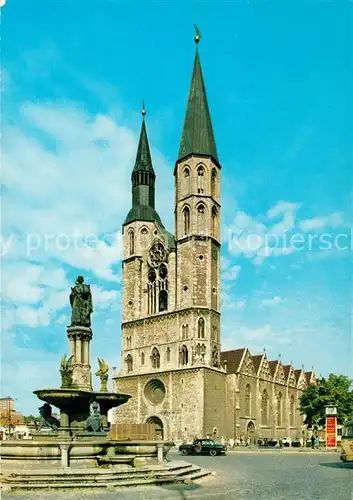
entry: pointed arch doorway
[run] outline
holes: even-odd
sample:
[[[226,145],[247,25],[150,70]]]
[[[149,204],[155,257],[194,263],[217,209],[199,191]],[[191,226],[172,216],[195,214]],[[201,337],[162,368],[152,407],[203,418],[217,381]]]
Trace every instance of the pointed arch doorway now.
[[[146,421],[147,424],[154,425],[155,427],[156,438],[162,440],[163,440],[164,436],[164,428],[163,423],[159,417],[155,416],[150,416]]]
[[[254,444],[255,440],[255,426],[254,422],[250,421],[249,421],[247,425],[246,431],[247,439],[249,439],[250,443],[250,444]]]

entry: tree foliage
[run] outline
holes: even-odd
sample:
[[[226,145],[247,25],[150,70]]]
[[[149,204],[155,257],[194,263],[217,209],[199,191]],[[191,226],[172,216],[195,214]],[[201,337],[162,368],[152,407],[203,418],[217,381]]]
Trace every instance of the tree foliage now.
[[[348,419],[353,419],[353,398],[352,381],[346,375],[341,375],[329,374],[328,378],[321,378],[317,380],[317,385],[311,385],[305,390],[300,398],[300,409],[301,413],[306,415],[305,423],[309,425],[318,424],[324,424],[325,420],[325,405],[336,405],[338,412],[338,423],[342,423]]]

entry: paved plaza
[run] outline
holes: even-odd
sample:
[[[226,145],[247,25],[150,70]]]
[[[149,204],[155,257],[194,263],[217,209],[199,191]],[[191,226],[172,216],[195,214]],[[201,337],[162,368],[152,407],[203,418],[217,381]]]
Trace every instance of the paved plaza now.
[[[314,453],[282,453],[278,451],[271,452],[248,452],[230,453],[224,457],[206,457],[199,456],[187,457],[188,461],[214,471],[214,474],[196,483],[188,485],[168,485],[161,487],[150,487],[127,489],[123,489],[113,492],[98,490],[87,492],[80,491],[57,493],[41,492],[27,493],[11,493],[3,495],[3,499],[14,500],[36,499],[45,500],[49,499],[56,500],[147,500],[158,499],[165,500],[199,499],[221,500],[225,499],[248,500],[256,499],[263,500],[285,500],[289,499],[298,500],[347,500],[352,498],[353,486],[353,465],[340,463],[338,454]],[[169,454],[171,459],[181,459],[177,453],[173,452]]]

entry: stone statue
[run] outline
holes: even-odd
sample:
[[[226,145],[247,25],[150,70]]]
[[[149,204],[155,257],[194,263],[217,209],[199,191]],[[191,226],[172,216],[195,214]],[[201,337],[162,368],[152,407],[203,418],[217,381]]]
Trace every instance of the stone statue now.
[[[78,276],[75,283],[75,286],[71,288],[70,302],[72,309],[71,326],[79,326],[90,327],[91,323],[90,316],[93,311],[91,290],[90,289],[90,285],[84,284],[84,279],[82,276]]]
[[[84,427],[86,431],[91,432],[102,432],[103,430],[102,419],[100,412],[100,406],[98,402],[97,401],[93,401],[90,405],[90,414],[86,421],[85,420],[85,425]]]
[[[101,392],[107,392],[107,384],[108,378],[109,366],[103,359],[97,358],[98,360],[99,365],[99,369],[95,374],[95,375],[100,377],[101,383]]]
[[[39,423],[37,430],[39,431],[44,427],[48,427],[53,430],[56,431],[60,427],[60,423],[59,420],[52,416],[52,410],[51,406],[47,403],[46,403],[41,407],[39,409],[40,418]]]
[[[68,359],[66,359],[66,353],[61,360],[60,372],[62,381],[61,388],[71,388],[72,384],[72,379],[73,369],[72,364],[73,356],[72,356]]]

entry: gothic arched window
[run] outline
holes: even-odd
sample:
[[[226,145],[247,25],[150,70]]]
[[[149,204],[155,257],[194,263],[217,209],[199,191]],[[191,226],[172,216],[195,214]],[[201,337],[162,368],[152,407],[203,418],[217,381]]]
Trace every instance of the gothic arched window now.
[[[153,348],[151,357],[152,367],[153,368],[160,368],[160,356],[159,352],[157,348]]]
[[[155,314],[157,311],[157,296],[156,277],[156,273],[154,269],[150,269],[148,273],[148,281],[147,285],[148,295],[148,313],[151,314]]]
[[[197,230],[199,234],[204,232],[206,228],[205,219],[205,210],[206,212],[205,205],[202,203],[200,203],[197,207]]]
[[[211,180],[211,196],[214,198],[216,198],[216,190],[217,174],[216,169],[212,169]]]
[[[182,324],[182,339],[188,339],[188,324],[184,324],[183,326]]]
[[[144,365],[145,361],[145,355],[142,351],[141,356],[141,365]]]
[[[188,350],[186,346],[184,345],[183,344],[181,351],[181,364],[183,365],[187,365],[188,363]]]
[[[266,389],[262,392],[261,401],[261,424],[262,426],[266,426],[268,425],[269,417],[269,399],[268,394]]]
[[[182,194],[186,196],[187,195],[190,193],[190,171],[188,167],[186,167],[183,172],[183,192]]]
[[[162,312],[167,310],[168,308],[168,294],[166,290],[161,290],[159,293],[159,312]]]
[[[183,211],[183,217],[184,229],[184,233],[185,235],[189,234],[190,230],[190,211],[188,207],[185,207]]]
[[[127,355],[126,359],[127,371],[128,373],[132,371],[133,369],[133,360],[131,355],[129,355],[131,354]]]
[[[205,171],[203,167],[201,166],[199,166],[197,170],[197,176],[198,190],[198,194],[203,194],[204,192],[204,187]]]
[[[217,210],[215,206],[213,206],[212,211],[212,235],[214,238],[218,238],[218,214]]]
[[[250,416],[251,414],[251,388],[249,384],[245,386],[244,401],[245,403],[244,408],[245,416]]]
[[[290,399],[290,427],[295,427],[295,399],[293,394]]]
[[[129,235],[129,255],[133,255],[135,252],[135,240],[134,231],[132,230],[130,230]]]
[[[198,338],[205,338],[205,322],[204,318],[200,317],[198,320]]]
[[[282,394],[283,393],[279,392],[277,398],[277,426],[282,426],[282,405],[283,401]]]
[[[171,352],[169,347],[167,347],[166,352],[166,361],[169,362],[170,360],[170,354]]]
[[[212,364],[214,367],[218,367],[219,365],[219,351],[217,347],[218,346],[214,346],[213,350],[212,351]]]

